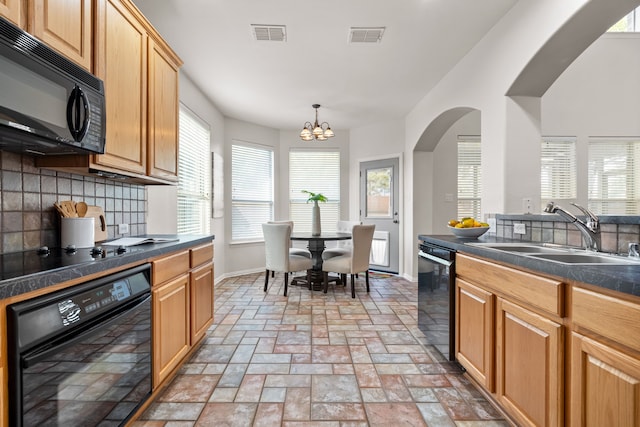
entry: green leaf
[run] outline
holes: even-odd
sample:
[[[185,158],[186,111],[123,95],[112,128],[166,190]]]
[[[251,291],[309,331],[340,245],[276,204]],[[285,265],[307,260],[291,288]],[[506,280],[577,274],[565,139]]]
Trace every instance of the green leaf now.
[[[300,191],[309,195],[307,202],[312,201],[328,202],[328,198],[320,193],[315,193],[305,190]]]

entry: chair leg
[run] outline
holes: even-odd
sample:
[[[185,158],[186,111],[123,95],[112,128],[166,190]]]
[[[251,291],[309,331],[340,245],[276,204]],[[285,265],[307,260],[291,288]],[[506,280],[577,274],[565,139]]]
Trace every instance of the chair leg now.
[[[367,268],[366,273],[366,288],[368,294],[370,290],[369,283],[369,271]]]
[[[267,292],[267,289],[269,277],[269,271],[267,268],[265,278],[264,291],[265,292]]]
[[[306,270],[306,278],[308,285],[309,292],[310,291],[312,291],[312,286],[311,279],[310,270]]]
[[[284,275],[284,294],[285,298],[287,296],[288,284],[288,277],[289,273],[287,272],[285,272]]]
[[[355,274],[351,274],[351,290],[352,298],[355,298]]]
[[[276,271],[272,271],[271,273],[271,277],[274,278],[275,272]]]
[[[340,277],[341,277],[341,284],[346,287],[347,285],[347,274],[342,273]]]
[[[324,291],[325,295],[326,294],[328,290],[328,279],[329,273],[327,272],[323,272]]]

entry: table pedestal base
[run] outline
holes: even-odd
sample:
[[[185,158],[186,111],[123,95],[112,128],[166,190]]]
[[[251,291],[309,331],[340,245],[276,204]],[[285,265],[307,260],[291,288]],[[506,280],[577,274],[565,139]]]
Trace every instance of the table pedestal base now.
[[[323,272],[315,270],[310,270],[308,271],[311,284],[311,289],[317,291],[324,290]],[[290,285],[293,286],[301,286],[310,287],[306,276],[298,276],[293,278]],[[339,276],[335,276],[329,275],[328,280],[329,283],[335,282],[336,285],[343,284]]]

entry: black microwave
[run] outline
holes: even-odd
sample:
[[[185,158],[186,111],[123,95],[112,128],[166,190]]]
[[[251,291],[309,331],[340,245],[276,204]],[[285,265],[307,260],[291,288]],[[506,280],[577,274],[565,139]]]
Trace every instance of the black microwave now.
[[[52,155],[104,153],[105,145],[105,99],[103,81],[50,48],[34,37],[0,17],[0,150],[4,150],[37,155]]]

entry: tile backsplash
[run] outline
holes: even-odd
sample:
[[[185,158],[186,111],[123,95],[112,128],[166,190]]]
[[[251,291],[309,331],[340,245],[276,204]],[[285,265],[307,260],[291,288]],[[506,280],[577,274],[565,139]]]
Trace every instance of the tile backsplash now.
[[[557,215],[551,214],[521,214],[515,215],[495,214],[497,229],[496,236],[512,239],[537,242],[550,243],[580,247],[584,246],[582,235],[577,228]],[[602,252],[625,254],[628,253],[628,245],[632,242],[640,242],[640,216],[600,216],[600,223]],[[514,234],[513,227],[516,223],[525,225],[525,234]]]
[[[55,247],[60,246],[59,215],[53,206],[55,202],[63,200],[83,201],[90,205],[100,206],[104,209],[109,239],[116,237],[116,224],[128,223],[130,227],[129,235],[145,234],[146,230],[146,192],[144,186],[118,182],[97,177],[89,177],[52,171],[35,167],[33,157],[0,151],[0,192],[1,204],[0,253],[6,253],[34,249],[44,245]]]

